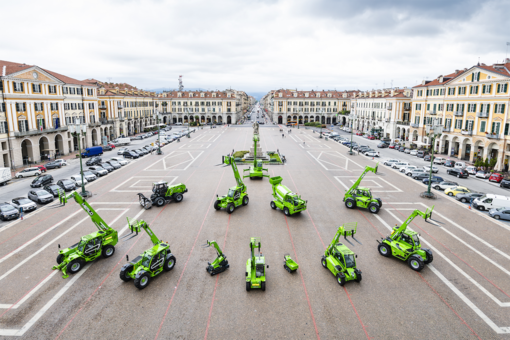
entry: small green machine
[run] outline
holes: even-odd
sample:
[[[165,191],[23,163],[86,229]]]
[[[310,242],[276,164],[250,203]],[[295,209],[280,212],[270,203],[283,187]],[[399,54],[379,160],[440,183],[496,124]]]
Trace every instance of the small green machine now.
[[[122,267],[119,275],[122,280],[126,282],[134,278],[134,284],[139,290],[146,288],[149,284],[152,278],[161,273],[171,271],[175,266],[176,262],[176,258],[171,252],[168,242],[164,242],[157,238],[146,222],[142,220],[138,221],[133,219],[127,218],[129,227],[132,232],[121,238],[128,240],[137,236],[142,228],[146,231],[154,246],[146,250],[141,254],[129,262],[129,257],[126,255],[127,264]]]
[[[295,261],[291,259],[290,254],[284,254],[284,260],[283,265],[286,270],[290,273],[292,273],[296,271],[299,267],[299,266]]]
[[[365,170],[351,188],[349,188],[344,196],[343,200],[347,208],[352,209],[356,207],[361,208],[367,208],[370,212],[375,214],[379,212],[379,211],[382,206],[382,202],[380,198],[374,198],[369,188],[363,187],[359,187],[359,185],[366,174],[369,172],[377,173],[378,162],[375,167],[366,166]]]
[[[138,193],[140,205],[146,209],[146,210],[151,208],[153,204],[160,207],[172,201],[179,203],[183,200],[183,194],[189,191],[183,183],[175,184],[177,185],[168,186],[168,183],[164,181],[153,183],[152,194],[150,198],[145,197],[145,195],[141,193]]]
[[[118,235],[117,231],[107,225],[106,223],[78,192],[75,191],[67,196],[62,192],[59,197],[61,205],[66,203],[71,196],[90,217],[92,221],[97,227],[98,231],[81,237],[79,242],[65,249],[59,251],[56,261],[57,265],[52,267],[53,270],[61,270],[63,274],[63,278],[68,278],[70,274],[74,274],[78,272],[82,269],[86,262],[90,262],[95,260],[100,257],[107,258],[112,256],[115,252],[115,246],[118,241]],[[57,247],[60,249],[60,243]]]
[[[433,255],[431,250],[426,248],[421,248],[419,234],[413,231],[408,229],[408,225],[412,222],[415,217],[420,216],[428,223],[435,224],[428,221],[433,221],[439,223],[443,223],[431,219],[434,206],[427,208],[425,213],[419,210],[415,210],[404,222],[400,227],[397,224],[393,229],[391,235],[379,241],[378,250],[381,255],[387,257],[393,256],[407,262],[411,269],[419,272],[423,269],[425,264],[430,264],[433,260]]]
[[[260,289],[265,292],[266,286],[266,270],[269,266],[265,264],[265,258],[261,252],[261,239],[258,237],[252,237],[250,243],[251,257],[247,260],[246,269],[246,290],[249,291],[252,289]],[[257,257],[255,254],[255,249],[258,249],[259,253]]]
[[[361,244],[362,243],[354,238],[357,228],[357,222],[352,222],[350,223],[346,223],[338,228],[337,232],[330,245],[329,245],[321,259],[321,263],[323,267],[329,269],[336,278],[340,286],[344,286],[345,282],[354,280],[359,283],[362,279],[362,272],[356,266],[356,259],[357,255],[346,246],[338,241],[342,235],[346,241],[353,245],[347,238],[347,236],[351,236],[355,241]]]
[[[272,194],[274,199],[270,203],[271,208],[274,209],[278,208],[282,210],[286,216],[289,216],[302,211],[306,210],[307,206],[307,201],[301,199],[301,196],[294,193],[288,188],[284,185],[281,184],[282,180],[281,176],[277,176],[269,179],[269,181],[272,186],[273,192]]]
[[[221,208],[225,208],[230,215],[238,206],[245,206],[249,204],[249,198],[247,192],[246,187],[242,180],[241,176],[239,174],[238,169],[233,156],[229,155],[225,156],[222,156],[222,163],[218,165],[228,166],[229,164],[232,168],[237,184],[236,186],[229,188],[228,195],[218,196],[214,203],[214,210],[220,210]]]
[[[207,272],[209,272],[211,276],[218,274],[224,271],[229,268],[229,264],[227,258],[226,260],[227,257],[221,250],[216,241],[208,241],[207,239],[206,244],[203,245],[204,248],[212,246],[216,249],[217,253],[217,257],[216,258],[212,263],[208,262],[208,266],[206,268]]]
[[[249,171],[248,175],[243,176],[243,178],[249,177],[250,179],[257,178],[269,177],[270,176],[266,174],[263,174],[263,170],[264,171],[268,172],[268,169],[263,168],[263,164],[262,161],[257,159],[257,143],[260,139],[258,134],[254,134],[253,138],[254,146],[254,158],[253,165],[248,168],[250,169],[245,169],[243,170],[244,172]]]

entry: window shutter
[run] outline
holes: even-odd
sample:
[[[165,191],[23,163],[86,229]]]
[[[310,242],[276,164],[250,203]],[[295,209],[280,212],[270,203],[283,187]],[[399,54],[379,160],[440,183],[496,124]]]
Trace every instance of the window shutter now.
[[[504,87],[503,92],[506,93],[508,88],[508,84],[504,84]]]
[[[492,88],[492,84],[490,85],[488,85],[488,92],[490,95]]]
[[[484,121],[482,121],[480,127],[480,132],[485,132],[486,122]]]
[[[504,135],[508,135],[508,132],[510,124],[508,123],[505,124]]]
[[[23,83],[19,83],[20,85],[20,89],[23,93],[24,90]]]
[[[505,111],[505,104],[501,104],[501,113],[504,113]]]
[[[497,84],[497,91],[495,92],[500,93],[501,85],[502,84]]]

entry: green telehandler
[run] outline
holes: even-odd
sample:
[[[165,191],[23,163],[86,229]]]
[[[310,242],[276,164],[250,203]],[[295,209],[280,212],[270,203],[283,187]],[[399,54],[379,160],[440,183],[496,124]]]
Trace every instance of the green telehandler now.
[[[269,179],[269,181],[272,186],[273,192],[272,194],[274,199],[270,203],[271,208],[274,209],[278,208],[282,210],[286,216],[289,216],[298,213],[307,209],[307,201],[301,199],[301,196],[294,193],[287,187],[281,184],[282,180],[281,176],[277,176]]]
[[[252,237],[250,243],[251,257],[247,260],[246,269],[246,290],[249,291],[252,289],[260,289],[265,292],[266,286],[266,270],[269,266],[265,264],[265,258],[261,252],[261,239],[258,237]],[[255,251],[258,247],[259,252],[258,256],[255,255]]]
[[[346,241],[353,245],[347,238],[347,236],[351,236],[355,241],[361,244],[362,243],[354,238],[357,228],[357,222],[349,222],[351,223],[346,223],[338,228],[337,232],[330,245],[329,245],[321,259],[321,263],[323,267],[329,269],[336,278],[340,286],[344,286],[345,282],[354,280],[359,283],[362,279],[362,272],[356,266],[356,260],[357,256],[345,245],[339,242],[340,237],[343,236]]]
[[[138,193],[140,205],[146,209],[146,210],[151,208],[153,204],[160,207],[169,202],[174,201],[178,203],[182,202],[184,193],[188,192],[188,190],[185,185],[186,184],[180,183],[175,185],[169,186],[167,182],[163,181],[153,183],[152,194],[148,199],[143,193]]]
[[[63,274],[63,278],[68,278],[70,274],[74,274],[78,272],[82,269],[86,262],[90,262],[100,257],[107,258],[112,256],[115,252],[115,246],[118,241],[118,232],[106,224],[106,223],[78,192],[75,191],[66,196],[63,192],[59,197],[61,205],[66,203],[71,196],[90,217],[92,221],[97,227],[98,231],[81,237],[79,242],[69,247],[59,251],[56,261],[57,265],[52,267],[53,270],[61,270]],[[60,249],[60,243],[57,247]]]
[[[367,166],[364,171],[355,183],[349,188],[344,196],[343,200],[347,208],[352,209],[356,207],[361,208],[367,208],[370,212],[375,214],[379,212],[379,211],[382,206],[382,202],[380,198],[374,198],[369,188],[363,187],[359,187],[359,185],[366,174],[369,172],[377,173],[378,162],[375,167],[371,167]]]
[[[145,229],[154,246],[146,250],[141,254],[129,262],[129,257],[126,255],[127,264],[122,267],[119,275],[122,280],[126,282],[134,278],[134,284],[139,290],[146,288],[149,284],[152,278],[164,271],[171,271],[175,266],[176,262],[176,258],[171,252],[168,242],[164,242],[157,238],[146,222],[142,220],[138,221],[133,219],[127,218],[131,232],[121,238],[128,240],[137,236],[141,229]]]
[[[407,262],[411,269],[419,272],[423,269],[425,264],[430,264],[433,260],[433,255],[431,250],[426,248],[421,248],[421,246],[418,233],[408,229],[408,227],[415,217],[420,216],[428,223],[435,224],[428,221],[433,221],[438,223],[442,223],[431,218],[434,206],[427,208],[425,213],[419,210],[414,210],[412,214],[405,220],[401,226],[396,225],[393,229],[392,234],[383,239],[376,241],[379,243],[378,250],[381,255],[387,257],[393,256]]]
[[[243,176],[243,178],[249,177],[250,179],[257,178],[269,177],[269,175],[268,174],[264,175],[263,172],[264,171],[268,172],[268,169],[263,168],[263,164],[262,161],[257,159],[257,142],[260,140],[258,134],[254,134],[253,138],[254,146],[254,158],[253,165],[248,168],[250,169],[245,169],[243,170],[244,172],[249,171],[249,175]]]
[[[216,241],[208,241],[207,239],[206,244],[203,245],[204,248],[212,246],[216,249],[217,253],[217,257],[216,258],[212,263],[208,262],[208,266],[206,268],[207,272],[209,272],[211,276],[218,274],[224,271],[229,268],[229,264],[227,258],[226,260],[227,257],[221,250]]]
[[[214,203],[214,209],[219,210],[222,208],[226,208],[227,211],[230,215],[238,206],[246,206],[249,202],[249,198],[247,192],[246,187],[242,180],[241,176],[239,174],[238,169],[233,156],[233,151],[232,155],[222,156],[222,164],[218,164],[226,166],[231,165],[237,184],[236,186],[229,188],[228,195],[218,196]]]

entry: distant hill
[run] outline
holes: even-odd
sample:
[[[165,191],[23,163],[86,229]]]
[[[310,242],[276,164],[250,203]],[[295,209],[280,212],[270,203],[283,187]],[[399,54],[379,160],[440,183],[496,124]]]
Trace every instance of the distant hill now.
[[[248,95],[253,96],[256,100],[260,100],[263,96],[267,94],[269,92],[247,92]]]

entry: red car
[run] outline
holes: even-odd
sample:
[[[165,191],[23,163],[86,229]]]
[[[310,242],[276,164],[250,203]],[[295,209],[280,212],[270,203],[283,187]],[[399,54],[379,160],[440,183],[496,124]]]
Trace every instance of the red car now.
[[[501,182],[504,178],[501,174],[497,173],[493,173],[489,178],[489,181],[492,182],[497,182],[497,183]]]
[[[113,149],[117,148],[116,147],[114,144],[110,143],[107,145],[109,146]]]
[[[392,142],[389,146],[390,149],[395,149],[395,144],[393,143]]]
[[[356,132],[357,137],[358,136],[362,136],[364,134],[361,132]]]
[[[36,166],[42,171],[40,172],[45,173],[47,170],[47,168],[43,166]]]
[[[375,136],[371,135],[370,134],[367,138],[370,140],[375,140]]]

